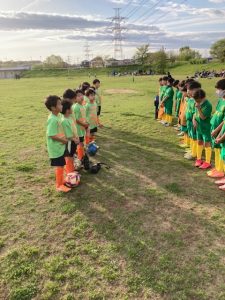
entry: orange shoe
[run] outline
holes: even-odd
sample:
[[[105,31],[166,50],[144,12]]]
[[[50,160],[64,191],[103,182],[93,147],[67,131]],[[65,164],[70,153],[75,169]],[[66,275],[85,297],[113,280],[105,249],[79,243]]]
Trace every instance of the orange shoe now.
[[[211,176],[214,172],[218,171],[214,168],[212,169],[207,172],[207,175],[211,177],[210,174]]]
[[[216,170],[209,175],[208,176],[212,178],[223,178],[225,174],[223,173],[225,172],[221,172]]]
[[[65,185],[62,185],[58,187],[55,189],[59,192],[63,192],[66,193],[72,190],[71,189],[71,188],[66,187]]]

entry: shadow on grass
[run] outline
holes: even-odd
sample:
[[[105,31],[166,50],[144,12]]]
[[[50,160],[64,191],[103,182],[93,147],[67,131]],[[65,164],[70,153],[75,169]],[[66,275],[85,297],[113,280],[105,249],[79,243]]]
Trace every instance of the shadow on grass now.
[[[106,172],[102,171],[96,176],[88,174],[83,176],[85,184],[76,192],[76,210],[80,210],[88,219],[100,235],[115,245],[118,253],[123,256],[127,263],[139,277],[139,281],[130,283],[137,290],[146,287],[168,299],[219,299],[218,295],[223,293],[223,282],[221,274],[225,275],[225,271],[221,264],[221,258],[224,254],[219,246],[223,244],[224,236],[224,228],[220,222],[215,222],[207,216],[212,206],[224,208],[223,195],[215,189],[215,194],[211,191],[214,187],[208,178],[193,167],[191,162],[184,162],[175,145],[169,142],[164,145],[164,151],[156,151],[162,147],[161,139],[145,137],[121,130],[109,129],[104,129],[101,135],[100,144],[101,148],[98,159],[111,165],[112,169]],[[74,203],[74,197],[71,193],[65,198]],[[115,143],[114,137],[119,137]]]

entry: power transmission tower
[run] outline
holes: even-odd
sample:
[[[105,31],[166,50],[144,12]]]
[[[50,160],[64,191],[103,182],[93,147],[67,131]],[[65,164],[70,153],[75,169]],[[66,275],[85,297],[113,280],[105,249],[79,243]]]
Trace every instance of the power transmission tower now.
[[[123,40],[122,31],[126,28],[121,26],[122,22],[127,18],[121,17],[120,12],[121,8],[114,8],[115,12],[115,16],[111,18],[110,18],[114,24],[113,29],[114,36],[113,40],[114,44],[114,58],[117,59],[123,59],[123,55],[122,42]]]
[[[90,60],[90,47],[88,42],[87,40],[84,46],[85,59],[88,61]]]

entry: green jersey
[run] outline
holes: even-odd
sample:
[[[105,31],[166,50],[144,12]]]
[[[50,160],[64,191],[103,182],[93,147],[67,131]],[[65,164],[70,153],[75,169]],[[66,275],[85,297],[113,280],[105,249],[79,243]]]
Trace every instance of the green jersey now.
[[[193,117],[193,116],[195,113],[195,100],[193,98],[189,98],[188,96],[187,100],[186,113],[185,112],[186,118],[186,120],[192,121]]]
[[[168,86],[166,85],[164,86],[160,86],[160,101],[162,101],[165,95],[166,90]]]
[[[212,118],[211,120],[211,124],[212,130],[216,129],[223,121],[225,118],[225,99],[221,98],[222,99],[219,99],[217,104],[215,113],[214,113]]]
[[[61,122],[66,138],[70,139],[74,138],[78,136],[77,134],[76,123],[75,125],[73,117],[69,117],[69,118],[63,116],[62,118],[62,122]]]
[[[65,137],[65,136],[62,125],[61,124],[61,116],[57,116],[51,113],[48,118],[47,123],[47,130],[46,134],[47,142],[47,147],[48,153],[50,158],[57,158],[63,156],[66,146],[60,142],[53,139],[51,137],[55,136],[60,137]]]
[[[95,99],[97,106],[101,106],[101,93],[100,89],[96,89],[95,91],[96,95],[95,93]]]
[[[173,102],[174,95],[174,91],[172,86],[167,86],[166,90],[165,88],[164,97],[163,95],[164,98],[167,97],[167,101],[166,99],[165,103],[169,102]]]
[[[96,102],[92,103],[90,103],[90,102],[86,104],[86,116],[87,120],[90,125],[90,129],[96,128],[98,126],[97,113],[97,106]]]
[[[197,122],[197,130],[199,130],[204,133],[204,132],[208,132],[210,130],[211,126],[210,122],[211,118],[212,108],[212,104],[207,100],[205,100],[201,105],[201,109],[202,113],[206,118],[205,120],[201,119],[199,112],[199,111],[196,107],[195,110],[195,119]]]
[[[86,111],[85,106],[82,105],[78,103],[76,103],[73,107],[73,109],[76,121],[79,121],[85,123],[86,121]],[[76,124],[77,132],[79,137],[81,137],[85,136],[85,131],[86,133],[85,127],[77,123]]]

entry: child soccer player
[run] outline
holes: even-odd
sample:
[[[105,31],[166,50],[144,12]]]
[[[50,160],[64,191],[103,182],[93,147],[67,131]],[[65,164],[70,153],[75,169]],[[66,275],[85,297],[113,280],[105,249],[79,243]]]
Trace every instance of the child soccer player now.
[[[179,80],[175,80],[173,84],[173,86],[176,90],[175,91],[175,115],[178,119],[179,115],[180,103],[182,98],[182,94],[179,89]],[[179,126],[179,123],[178,122],[177,124],[173,126],[177,127]]]
[[[173,84],[174,80],[172,78],[168,78],[167,83],[167,88],[165,90],[163,97],[162,103],[164,103],[165,109],[165,126],[170,126],[172,123],[172,118],[173,100],[174,95]]]
[[[193,97],[195,100],[195,114],[193,118],[193,124],[195,129],[196,127],[197,139],[197,159],[195,163],[195,166],[200,168],[201,169],[206,169],[211,168],[211,157],[212,153],[211,142],[211,126],[210,122],[212,110],[212,106],[210,102],[206,99],[206,94],[203,89],[198,89],[193,93]],[[202,159],[202,155],[203,149],[205,146],[205,153],[206,159],[204,163]]]
[[[51,113],[48,118],[47,125],[47,146],[49,157],[50,157],[51,165],[55,167],[56,185],[56,190],[60,192],[68,192],[72,190],[64,185],[64,167],[66,163],[64,156],[66,145],[68,141],[65,136],[63,130],[59,116],[62,111],[62,107],[61,100],[58,96],[52,95],[47,97],[45,101],[45,105]]]
[[[99,79],[95,79],[93,82],[93,85],[95,89],[95,99],[97,106],[97,111],[98,123],[100,126],[100,121],[101,109],[102,97],[100,91],[100,86],[101,84]]]
[[[158,118],[159,106],[159,95],[156,95],[155,99],[154,99],[155,113],[155,120],[159,119]]]
[[[186,113],[186,107],[187,103],[186,99],[187,95],[187,88],[185,82],[186,81],[182,81],[179,86],[180,89],[182,93],[182,99],[180,105],[179,118],[179,122],[181,126],[181,132],[177,135],[180,136],[184,136],[184,139],[183,144],[180,144],[181,147],[186,147],[188,143],[187,140],[188,136],[187,135],[187,130]]]
[[[86,119],[86,110],[84,105],[83,104],[83,94],[81,90],[77,90],[76,93],[76,104],[73,105],[73,110],[76,122],[77,131],[79,138],[79,144],[77,147],[77,155],[79,160],[81,161],[84,156],[84,139],[87,131],[89,127],[89,125]]]
[[[86,82],[83,82],[81,86],[81,89],[84,96],[83,97],[83,105],[87,105],[86,104],[89,100],[87,96],[86,97],[85,93],[90,87],[90,83]]]
[[[61,121],[62,125],[65,135],[68,140],[68,142],[66,146],[65,156],[66,164],[66,172],[67,174],[75,171],[74,166],[73,159],[74,155],[76,152],[77,148],[77,144],[79,144],[79,138],[77,132],[76,125],[74,122],[73,118],[71,117],[73,114],[71,101],[65,98],[62,102],[62,114],[63,116]]]
[[[224,177],[223,161],[221,157],[221,145],[215,142],[216,138],[219,137],[219,133],[220,133],[223,126],[223,121],[225,118],[225,79],[222,79],[216,83],[216,94],[219,99],[216,108],[216,110],[211,120],[211,124],[212,146],[213,146],[215,153],[215,168],[207,173],[209,177],[216,178]]]
[[[163,89],[164,87],[163,82],[163,78],[160,78],[159,81],[159,94],[158,92],[159,96],[159,102],[163,101],[162,100]],[[164,113],[164,106],[160,106],[158,112],[158,121],[162,121],[162,117]]]
[[[95,91],[92,89],[90,89],[86,91],[86,95],[89,99],[89,101],[86,105],[86,114],[87,122],[89,123],[90,133],[90,137],[89,142],[91,142],[95,141],[95,135],[97,132],[98,123],[97,112],[97,104],[95,100]]]
[[[161,89],[160,102],[160,110],[164,110],[163,111],[161,119],[161,124],[165,125],[166,123],[165,105],[164,101],[163,101],[165,94],[166,91],[168,86],[167,85],[168,77],[166,76],[165,75],[162,79],[162,85],[163,85]]]
[[[221,147],[221,158],[223,166],[224,173],[225,171],[225,120],[223,123],[222,129],[220,133],[217,138],[216,137],[215,143],[219,145],[220,143]],[[218,184],[220,189],[224,191],[225,191],[225,176],[224,178],[217,181],[214,183]]]
[[[197,90],[201,88],[201,84],[199,82],[192,80],[188,80],[186,86],[187,84],[187,90],[188,98],[187,96],[186,116],[187,123],[188,137],[188,145],[190,145],[190,152],[186,153],[184,157],[187,159],[191,160],[196,158],[197,154],[197,141],[196,130],[193,125],[193,117],[195,113],[195,100],[193,99],[193,95]]]

